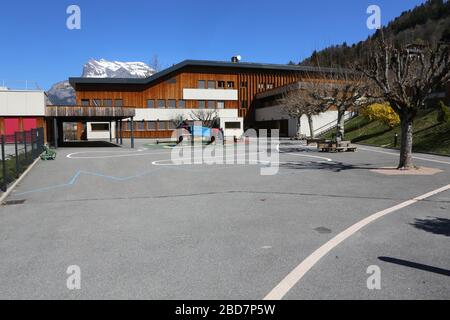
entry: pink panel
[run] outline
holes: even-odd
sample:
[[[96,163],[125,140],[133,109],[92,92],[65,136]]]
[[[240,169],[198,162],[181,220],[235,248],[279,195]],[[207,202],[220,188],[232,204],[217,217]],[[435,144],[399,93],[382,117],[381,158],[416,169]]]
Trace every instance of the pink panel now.
[[[17,118],[6,118],[4,119],[5,129],[5,135],[11,135],[15,133],[16,131],[20,131],[19,128],[19,119]]]
[[[37,127],[37,120],[34,118],[24,118],[23,121],[23,127],[24,131],[28,131],[32,129],[36,129]]]

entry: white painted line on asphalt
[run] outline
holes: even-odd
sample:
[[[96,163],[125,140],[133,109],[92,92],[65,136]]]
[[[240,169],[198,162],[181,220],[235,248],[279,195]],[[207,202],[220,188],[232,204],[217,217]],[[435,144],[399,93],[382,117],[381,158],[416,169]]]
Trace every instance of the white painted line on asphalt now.
[[[450,165],[450,162],[449,162],[438,160],[428,158],[424,158],[415,156],[413,156],[413,159],[421,160],[426,161],[437,163],[446,164]],[[373,152],[385,154],[397,156],[399,156],[399,153],[396,153],[384,151],[371,149],[359,147],[360,150],[368,151]]]
[[[358,222],[336,236],[314,252],[302,262],[287,276],[263,299],[265,300],[281,300],[304,276],[319,261],[333,249],[348,238],[372,222],[389,214],[443,192],[450,190],[450,184],[448,185],[415,198],[404,202],[392,207],[376,213]]]
[[[302,157],[306,157],[319,159],[324,160],[328,162],[333,162],[333,160],[332,159],[319,156],[316,156],[303,154],[289,153],[284,153],[286,154]]]

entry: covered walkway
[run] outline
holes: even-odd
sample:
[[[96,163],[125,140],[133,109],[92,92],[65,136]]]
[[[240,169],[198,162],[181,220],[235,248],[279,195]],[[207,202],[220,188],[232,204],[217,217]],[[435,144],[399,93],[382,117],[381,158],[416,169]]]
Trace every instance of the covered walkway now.
[[[123,144],[123,128],[122,124],[123,120],[130,119],[131,129],[131,147],[134,148],[134,135],[133,120],[135,116],[135,109],[131,107],[97,107],[75,106],[57,106],[54,105],[46,107],[47,131],[47,140],[56,148],[65,145],[63,130],[63,123],[73,123],[102,122],[109,122],[109,132],[110,142],[113,142],[112,128],[111,124],[115,122],[115,136],[116,144]]]

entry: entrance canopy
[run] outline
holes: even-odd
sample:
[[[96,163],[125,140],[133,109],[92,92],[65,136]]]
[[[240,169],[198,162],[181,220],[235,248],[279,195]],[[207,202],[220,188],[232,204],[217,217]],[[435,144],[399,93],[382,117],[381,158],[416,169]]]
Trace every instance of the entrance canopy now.
[[[132,107],[99,107],[77,106],[59,106],[51,105],[46,107],[46,118],[51,119],[50,123],[51,129],[47,125],[49,136],[51,136],[55,147],[62,143],[63,131],[62,124],[68,122],[116,122],[116,139],[117,143],[119,135],[122,142],[122,120],[127,119],[131,119],[131,147],[134,148],[133,119],[135,116],[135,109]],[[109,127],[110,135],[110,140],[112,140],[111,127]],[[119,128],[121,132],[117,132]]]

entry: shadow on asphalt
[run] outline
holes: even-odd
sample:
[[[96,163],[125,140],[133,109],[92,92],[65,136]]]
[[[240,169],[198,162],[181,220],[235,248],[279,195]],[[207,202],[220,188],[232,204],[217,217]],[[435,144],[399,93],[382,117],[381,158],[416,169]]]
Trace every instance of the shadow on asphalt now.
[[[410,224],[413,226],[418,229],[420,229],[434,234],[443,235],[449,237],[450,237],[450,219],[440,218],[429,218],[427,219],[415,219],[415,222]]]
[[[340,172],[350,170],[373,170],[380,169],[382,168],[370,166],[372,164],[363,164],[355,165],[345,164],[338,162],[316,162],[312,161],[308,162],[299,162],[293,161],[291,162],[285,162],[280,164],[280,168],[286,169],[299,170],[322,170],[334,172]]]
[[[106,141],[76,141],[72,142],[63,142],[60,147],[77,148],[105,148],[110,147],[112,148],[121,147],[117,145]]]
[[[434,273],[447,276],[450,276],[450,270],[440,268],[426,265],[409,261],[394,258],[388,257],[379,257],[378,259],[385,262],[393,264],[395,264],[407,267],[417,269]]]

